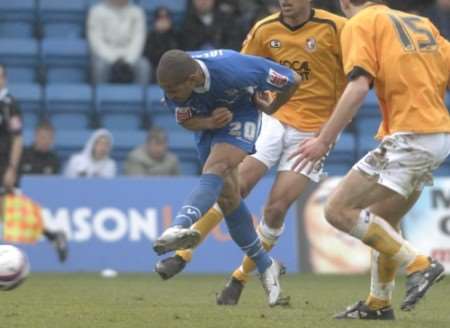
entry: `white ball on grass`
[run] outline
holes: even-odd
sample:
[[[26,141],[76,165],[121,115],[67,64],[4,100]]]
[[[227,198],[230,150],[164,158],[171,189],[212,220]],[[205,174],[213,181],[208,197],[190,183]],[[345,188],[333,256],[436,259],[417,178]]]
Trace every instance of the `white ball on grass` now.
[[[14,246],[10,245],[0,245],[0,290],[4,291],[13,289],[17,287],[26,279],[29,274],[30,269],[30,265],[27,256],[18,248]]]

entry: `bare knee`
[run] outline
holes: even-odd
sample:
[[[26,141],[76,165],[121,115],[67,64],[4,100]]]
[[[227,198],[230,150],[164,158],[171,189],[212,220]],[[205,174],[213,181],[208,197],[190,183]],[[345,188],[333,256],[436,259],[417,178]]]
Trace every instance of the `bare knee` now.
[[[343,205],[336,201],[331,199],[326,202],[324,210],[324,214],[327,222],[336,228],[343,231],[349,231],[351,228],[348,227],[349,223],[348,212],[350,210]]]
[[[288,208],[288,206],[282,202],[278,201],[267,206],[264,211],[264,220],[265,222],[270,228],[275,229],[280,229],[283,225],[286,212]]]
[[[219,176],[223,178],[230,174],[234,167],[233,166],[230,162],[224,161],[218,161],[216,161],[218,162],[208,163],[207,167],[206,165],[203,171],[204,174],[214,174]]]

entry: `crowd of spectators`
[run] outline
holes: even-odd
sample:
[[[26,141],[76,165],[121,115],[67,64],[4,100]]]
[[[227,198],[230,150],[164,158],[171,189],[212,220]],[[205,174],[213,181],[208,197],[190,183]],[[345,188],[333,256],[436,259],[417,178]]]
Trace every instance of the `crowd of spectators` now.
[[[194,50],[216,48],[229,48],[239,50],[247,32],[257,20],[278,11],[278,0],[190,0],[184,17],[176,19],[166,7],[160,7],[154,12],[151,25],[147,29],[145,11],[131,0],[104,0],[91,7],[87,19],[86,32],[92,54],[92,80],[97,83],[105,83],[109,82],[124,83],[131,82],[145,84],[155,81],[154,71],[160,57],[165,51],[176,48],[187,50]],[[68,177],[114,177],[121,171],[118,164],[110,157],[114,146],[112,133],[104,129],[95,130],[81,152],[71,156],[67,163],[61,163],[57,153],[53,150],[54,130],[50,122],[46,121],[37,124],[33,145],[24,149],[20,166],[22,174],[63,174]],[[168,137],[164,130],[154,127],[149,132],[146,140],[128,154],[123,165],[123,173],[130,176],[175,175],[180,174],[179,163],[176,155],[168,151]],[[418,13],[428,17],[440,30],[443,36],[450,39],[450,0],[424,0]],[[340,14],[338,0],[313,0],[314,6]],[[410,0],[390,0],[390,5],[401,10]],[[5,82],[0,88],[0,101],[8,95],[5,73]]]
[[[151,26],[146,27],[146,19],[144,10],[130,0],[104,0],[91,8],[87,19],[87,33],[92,53],[92,76],[94,82],[146,83],[155,81],[154,71],[161,55],[167,50],[177,48],[185,50],[195,50],[217,48],[226,48],[239,50],[247,32],[256,21],[266,16],[278,11],[278,0],[190,0],[184,16],[175,20],[172,13],[165,7],[158,8],[153,14]],[[424,0],[422,10],[418,13],[429,17],[441,31],[445,37],[450,38],[450,0]],[[314,6],[340,14],[338,0],[313,0]],[[389,0],[391,6],[401,9],[410,1],[418,0]]]

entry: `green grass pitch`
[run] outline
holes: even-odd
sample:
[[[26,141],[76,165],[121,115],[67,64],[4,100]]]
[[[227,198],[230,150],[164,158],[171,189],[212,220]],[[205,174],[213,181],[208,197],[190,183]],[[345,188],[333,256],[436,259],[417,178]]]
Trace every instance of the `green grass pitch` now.
[[[395,302],[397,321],[391,322],[336,321],[330,318],[332,314],[366,295],[369,277],[365,276],[335,276],[291,275],[284,278],[283,285],[285,292],[293,298],[289,308],[269,308],[266,304],[263,291],[257,279],[253,279],[246,287],[239,306],[233,307],[219,307],[215,305],[215,293],[220,290],[226,280],[226,276],[181,275],[169,281],[164,282],[154,275],[124,275],[111,279],[105,279],[93,274],[32,274],[26,282],[15,291],[0,293],[0,328],[79,328],[115,327],[138,328],[169,328],[174,327],[191,328],[234,328],[294,327],[296,328],[361,327],[450,328],[450,278],[445,279],[434,288],[413,313],[402,313],[398,308],[404,292],[404,280],[398,281]]]

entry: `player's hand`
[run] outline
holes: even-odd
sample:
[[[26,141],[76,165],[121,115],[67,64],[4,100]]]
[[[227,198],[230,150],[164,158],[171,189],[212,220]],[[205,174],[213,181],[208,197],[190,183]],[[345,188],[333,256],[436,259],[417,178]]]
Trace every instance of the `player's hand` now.
[[[254,94],[253,98],[253,101],[259,110],[270,115],[271,113],[272,115],[272,105],[274,97],[270,91],[258,91]]]
[[[17,176],[16,173],[16,169],[12,167],[9,167],[6,171],[3,178],[3,186],[6,192],[12,192],[14,189],[15,184]]]
[[[210,129],[219,129],[224,127],[231,122],[233,118],[233,114],[228,108],[224,107],[218,107],[212,112],[211,119]]]
[[[313,138],[309,138],[300,143],[299,148],[294,153],[290,155],[289,159],[297,157],[291,169],[296,172],[300,172],[305,168],[309,174],[313,169],[317,162],[321,161],[328,152],[331,146],[324,142],[318,137]]]

